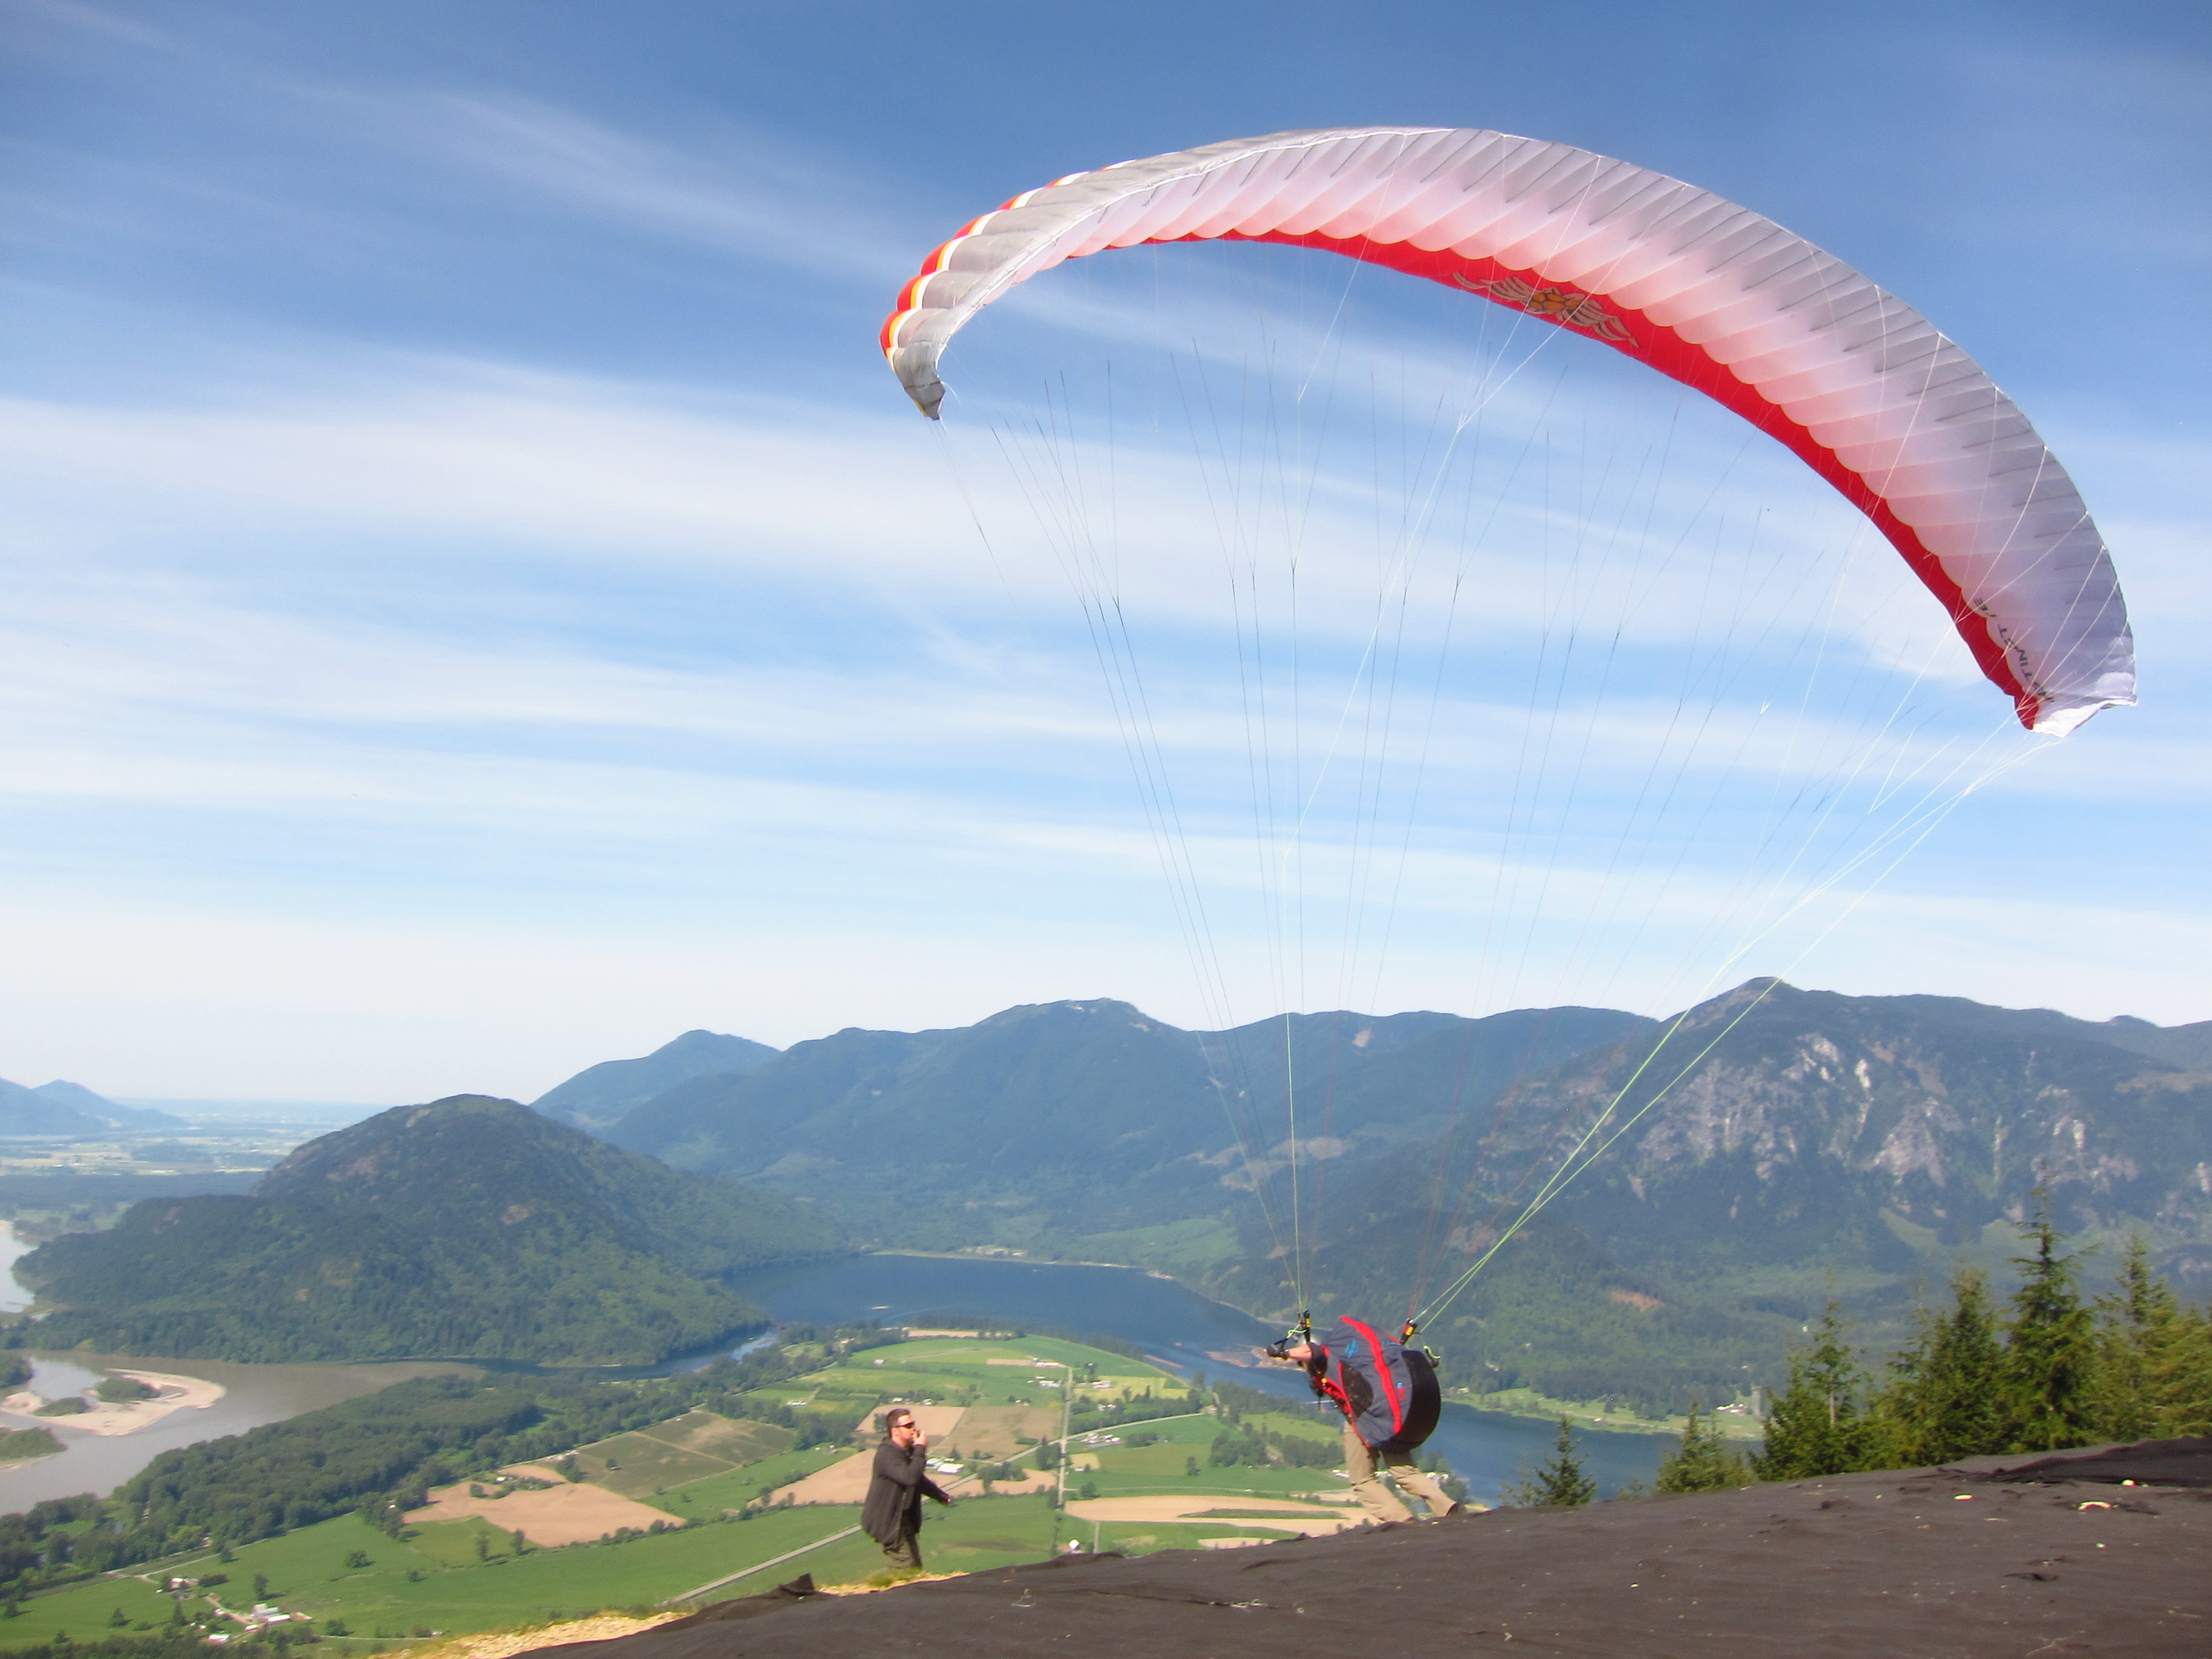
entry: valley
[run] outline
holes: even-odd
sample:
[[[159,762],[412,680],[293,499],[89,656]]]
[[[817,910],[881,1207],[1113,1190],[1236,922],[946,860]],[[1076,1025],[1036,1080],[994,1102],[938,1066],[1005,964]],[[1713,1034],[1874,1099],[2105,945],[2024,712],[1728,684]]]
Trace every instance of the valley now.
[[[1954,1266],[2008,1275],[2032,1202],[2094,1249],[2142,1236],[2148,1263],[2185,1294],[2212,1257],[2212,1079],[2199,1069],[2203,1032],[1921,999],[1850,999],[1759,982],[1659,1024],[1606,1010],[1298,1018],[1228,1033],[1182,1033],[1111,1000],[1020,1008],[952,1032],[846,1033],[787,1051],[697,1031],[641,1060],[601,1062],[528,1106],[478,1095],[392,1109],[289,1146],[160,1125],[21,1148],[0,1186],[30,1249],[15,1266],[37,1302],[5,1334],[29,1376],[7,1403],[19,1460],[0,1469],[0,1563],[12,1577],[0,1648],[178,1632],[376,1645],[732,1594],[769,1571],[857,1583],[881,1565],[854,1526],[880,1407],[913,1403],[963,1500],[925,1534],[931,1567],[960,1572],[1037,1559],[1073,1541],[1127,1552],[1216,1547],[1339,1530],[1347,1517],[1334,1436],[1296,1377],[1253,1363],[1298,1302],[1395,1321],[1456,1286],[1425,1319],[1449,1401],[1428,1447],[1481,1499],[1526,1482],[1569,1416],[1587,1473],[1605,1493],[1650,1479],[1693,1405],[1720,1445],[1763,1438],[1759,1402],[1832,1295],[1877,1361]],[[1609,1151],[1538,1214],[1520,1210],[1574,1146],[1603,1135]],[[1461,1270],[1510,1231],[1511,1243],[1473,1280]],[[1276,1139],[1295,1077],[1304,1117]]]
[[[862,1335],[868,1344],[723,1400],[794,1419],[781,1425],[694,1407],[673,1417],[521,1462],[504,1462],[416,1494],[426,1500],[380,1526],[353,1510],[271,1537],[148,1561],[31,1597],[0,1625],[0,1648],[185,1625],[242,1632],[256,1605],[284,1615],[270,1631],[313,1632],[341,1650],[553,1619],[606,1607],[641,1607],[744,1590],[742,1577],[769,1564],[830,1583],[861,1581],[881,1571],[880,1552],[852,1532],[882,1404],[911,1401],[933,1425],[940,1479],[960,1501],[949,1512],[932,1509],[922,1538],[932,1571],[969,1571],[1042,1558],[1071,1540],[1113,1550],[1213,1547],[1338,1529],[1350,1519],[1332,1428],[1312,1410],[1198,1395],[1171,1373],[1127,1355],[1065,1339],[932,1336],[897,1342]],[[1268,1439],[1312,1449],[1303,1465],[1269,1457]]]

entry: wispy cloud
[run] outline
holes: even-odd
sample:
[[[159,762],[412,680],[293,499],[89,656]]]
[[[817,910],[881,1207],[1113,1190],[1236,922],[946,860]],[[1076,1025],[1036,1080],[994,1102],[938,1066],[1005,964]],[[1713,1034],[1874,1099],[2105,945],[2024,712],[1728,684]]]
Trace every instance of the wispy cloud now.
[[[83,3],[82,0],[10,0],[10,9],[24,17],[78,33],[93,36],[105,42],[123,44],[150,49],[164,49],[174,46],[175,36],[106,8]]]
[[[422,161],[520,192],[537,202],[602,224],[707,248],[738,261],[839,277],[885,281],[915,257],[913,229],[885,209],[881,184],[858,170],[781,137],[726,121],[692,131],[689,145],[641,136],[550,102],[496,92],[408,88],[377,91],[325,86],[313,90],[313,99],[370,141],[402,148]],[[732,327],[744,328],[743,309],[755,300],[732,300]]]

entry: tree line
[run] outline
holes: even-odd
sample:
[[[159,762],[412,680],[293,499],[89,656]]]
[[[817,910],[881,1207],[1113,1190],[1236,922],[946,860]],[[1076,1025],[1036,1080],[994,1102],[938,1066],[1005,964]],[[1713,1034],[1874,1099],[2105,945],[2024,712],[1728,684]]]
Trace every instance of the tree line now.
[[[1921,1311],[1911,1341],[1879,1372],[1869,1370],[1835,1303],[1830,1302],[1807,1344],[1789,1356],[1787,1384],[1776,1399],[1757,1472],[1764,1479],[1784,1480],[1863,1470],[1935,1466],[1978,1455],[2043,1453],[2095,1443],[2212,1432],[2212,1311],[2188,1308],[2149,1264],[2148,1248],[2139,1237],[2127,1245],[2112,1291],[2085,1301],[2079,1285],[2082,1253],[2066,1254],[2045,1209],[2023,1230],[2030,1253],[2014,1259],[2022,1281],[2002,1308],[1981,1270],[1963,1265],[1952,1276],[1948,1308]]]
[[[1921,1309],[1906,1346],[1876,1367],[1853,1342],[1839,1304],[1832,1299],[1787,1360],[1787,1382],[1774,1400],[1762,1449],[1752,1454],[1731,1447],[1693,1405],[1685,1432],[1661,1462],[1655,1489],[1680,1492],[1867,1471],[1936,1467],[1973,1456],[2034,1455],[2111,1442],[2212,1434],[2212,1309],[2190,1308],[2152,1266],[2140,1236],[2126,1245],[2112,1291],[2087,1299],[2080,1285],[2085,1252],[2069,1252],[2043,1206],[2021,1231],[2027,1254],[2012,1259],[2021,1282],[2001,1302],[1984,1271],[1963,1263],[1952,1273],[1947,1307]],[[1597,1496],[1580,1462],[1570,1423],[1562,1418],[1553,1455],[1507,1493],[1510,1503],[1577,1504]]]

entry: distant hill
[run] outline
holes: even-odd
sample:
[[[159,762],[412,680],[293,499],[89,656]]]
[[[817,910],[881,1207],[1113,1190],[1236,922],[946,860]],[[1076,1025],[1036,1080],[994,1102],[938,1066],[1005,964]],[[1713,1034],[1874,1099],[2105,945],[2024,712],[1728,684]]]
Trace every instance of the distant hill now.
[[[1978,1004],[1966,999],[1922,995],[1908,995],[1879,999],[1884,1005],[1903,1013],[1923,1017],[1937,1024],[2031,1040],[2049,1037],[2100,1042],[2148,1056],[2188,1069],[2212,1070],[2212,1020],[2166,1028],[2129,1015],[2101,1022],[2083,1021],[2049,1009],[2014,1010]]]
[[[156,1110],[118,1105],[75,1083],[56,1080],[33,1089],[0,1080],[0,1137],[90,1137],[118,1133],[136,1133],[185,1128],[185,1121]]]
[[[695,1030],[684,1034],[644,1058],[599,1063],[556,1086],[531,1104],[542,1114],[578,1127],[594,1130],[611,1124],[634,1108],[678,1085],[698,1077],[743,1073],[777,1058],[778,1049],[740,1037]]]
[[[388,1112],[306,1144],[264,1176],[250,1196],[156,1199],[135,1205],[112,1231],[62,1237],[21,1260],[15,1271],[56,1312],[16,1335],[19,1344],[253,1361],[466,1358],[569,1365],[649,1364],[708,1344],[763,1316],[713,1277],[743,1267],[838,1252],[840,1233],[803,1206],[623,1153],[511,1102],[465,1095]]]
[[[63,1101],[56,1100],[36,1091],[0,1079],[0,1137],[37,1137],[86,1136],[107,1133],[107,1124]]]
[[[127,1106],[108,1100],[81,1085],[64,1080],[56,1080],[40,1086],[32,1091],[44,1097],[68,1105],[117,1129],[131,1132],[172,1131],[190,1127],[185,1120],[155,1109]]]
[[[1295,1311],[1283,1264],[1300,1237],[1313,1260],[1315,1295],[1328,1304],[1407,1313],[1471,1256],[1618,1095],[1626,1116],[1652,1108],[1486,1270],[1438,1334],[1456,1381],[1681,1403],[1756,1381],[1833,1285],[1879,1332],[1903,1320],[1918,1285],[1940,1282],[1961,1250],[2002,1273],[2039,1179],[2049,1188],[2061,1224],[2094,1243],[2141,1227],[2180,1285],[2212,1291],[2212,1068],[2197,1065],[2211,1024],[2164,1028],[2130,1018],[2098,1023],[1937,996],[1854,998],[1759,981],[1693,1010],[1650,1065],[1663,1024],[1610,1010],[1522,1011],[1475,1022],[1442,1014],[1301,1016],[1212,1034],[1182,1031],[1113,1000],[1016,1007],[967,1028],[914,1033],[849,1030],[793,1048],[740,1076],[700,1076],[650,1099],[603,1131],[614,1143],[811,1199],[873,1241],[929,1248],[988,1247],[1154,1267],[1266,1317]],[[1284,1097],[1296,1080],[1304,1176],[1299,1216],[1290,1213]]]

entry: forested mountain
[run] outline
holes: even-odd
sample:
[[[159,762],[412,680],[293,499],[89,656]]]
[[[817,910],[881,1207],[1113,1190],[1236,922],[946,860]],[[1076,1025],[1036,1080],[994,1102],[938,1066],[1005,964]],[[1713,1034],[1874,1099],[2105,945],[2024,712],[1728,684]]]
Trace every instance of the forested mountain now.
[[[464,1095],[423,1106],[396,1109],[303,1146],[262,1179],[252,1196],[154,1199],[134,1206],[112,1231],[62,1237],[22,1259],[16,1271],[56,1312],[15,1335],[21,1344],[245,1360],[479,1358],[565,1364],[646,1364],[704,1345],[762,1316],[713,1277],[744,1267],[835,1253],[841,1235],[803,1205],[701,1176],[678,1174],[508,1102]]]
[[[908,1034],[854,1030],[799,1045],[744,1075],[696,1078],[648,1102],[604,1132],[611,1141],[683,1168],[705,1170],[808,1194],[908,1244],[1019,1243],[1047,1223],[1060,1238],[1224,1214],[1237,1188],[1280,1172],[1286,1164],[1285,1078],[1297,1083],[1300,1142],[1308,1160],[1370,1157],[1441,1133],[1454,1115],[1477,1112],[1522,1073],[1647,1029],[1651,1022],[1616,1012],[1569,1008],[1506,1013],[1476,1022],[1436,1013],[1297,1016],[1211,1035],[1183,1031],[1109,1000],[1015,1007],[970,1027]]]
[[[1619,1390],[1598,1385],[1637,1373],[1710,1398],[1736,1373],[1755,1376],[1833,1287],[1858,1311],[1876,1339],[1903,1334],[1912,1300],[1960,1255],[2005,1272],[2040,1185],[2059,1224],[2118,1257],[2124,1236],[2140,1230],[2184,1291],[2212,1290],[2212,1078],[2087,1035],[2106,1029],[2045,1013],[2022,1016],[1946,998],[1848,998],[1759,981],[1687,1014],[1654,1061],[1650,1040],[1626,1042],[1525,1079],[1499,1097],[1479,1134],[1434,1150],[1426,1179],[1417,1163],[1347,1171],[1324,1213],[1314,1277],[1322,1297],[1416,1307],[1487,1244],[1611,1102],[1625,1132],[1431,1328],[1459,1380],[1529,1383],[1568,1395]],[[1214,1275],[1216,1290],[1249,1305],[1267,1292],[1259,1227],[1245,1224],[1246,1252]],[[1408,1191],[1437,1195],[1408,1225]]]
[[[1437,1329],[1458,1381],[1677,1400],[1756,1380],[1834,1282],[1875,1331],[1903,1328],[1915,1291],[1963,1249],[2001,1270],[2039,1181],[2061,1227],[2112,1240],[2139,1226],[2184,1291],[2212,1285],[2212,1077],[2193,1068],[2212,1024],[2165,1029],[2132,1019],[2096,1023],[1941,997],[1854,998],[1759,981],[1704,1005],[1670,1026],[1606,1010],[1526,1011],[1474,1022],[1440,1014],[1302,1016],[1210,1035],[1180,1031],[1110,1000],[1014,1008],[969,1028],[908,1034],[850,1030],[793,1048],[740,1076],[700,1076],[645,1103],[603,1132],[615,1143],[812,1198],[877,1241],[938,1248],[985,1245],[1146,1264],[1270,1317],[1294,1309],[1285,1265],[1303,1239],[1319,1303],[1411,1312],[1474,1257],[1617,1097],[1619,1139],[1484,1272]],[[1285,1078],[1296,1080],[1304,1179],[1295,1227],[1288,1194]]]
[[[641,1059],[599,1062],[560,1085],[531,1103],[540,1113],[585,1130],[605,1127],[646,1101],[696,1077],[741,1073],[776,1058],[778,1049],[741,1037],[694,1029]]]

